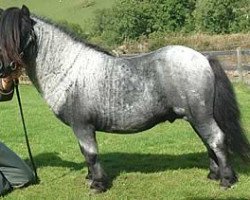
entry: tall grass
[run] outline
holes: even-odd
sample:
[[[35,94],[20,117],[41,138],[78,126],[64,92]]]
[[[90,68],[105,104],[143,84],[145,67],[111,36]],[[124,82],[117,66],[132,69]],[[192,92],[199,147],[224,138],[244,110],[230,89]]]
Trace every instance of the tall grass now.
[[[195,49],[199,51],[209,51],[232,50],[236,50],[239,46],[243,49],[250,49],[250,34],[245,33],[217,35],[211,35],[198,33],[188,34],[164,34],[153,34],[147,38],[142,36],[138,41],[130,40],[124,41],[123,45],[121,45],[116,49],[120,53],[135,53],[152,51],[164,46],[171,45],[183,45]]]

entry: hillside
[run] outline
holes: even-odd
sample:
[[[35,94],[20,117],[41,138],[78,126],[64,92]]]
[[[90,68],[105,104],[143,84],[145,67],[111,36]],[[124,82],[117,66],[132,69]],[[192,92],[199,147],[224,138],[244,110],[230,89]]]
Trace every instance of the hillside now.
[[[111,7],[115,0],[52,0],[36,0],[32,1],[24,0],[0,0],[0,8],[6,8],[14,6],[20,6],[24,4],[29,7],[32,12],[38,15],[42,15],[57,21],[64,21],[66,20],[71,23],[75,23],[79,25],[84,28],[85,21],[92,17],[95,11],[99,9]]]

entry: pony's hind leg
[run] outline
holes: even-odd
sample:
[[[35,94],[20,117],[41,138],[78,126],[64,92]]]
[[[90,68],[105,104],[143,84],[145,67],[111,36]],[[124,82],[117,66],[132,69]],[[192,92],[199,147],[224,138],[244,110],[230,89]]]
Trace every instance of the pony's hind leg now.
[[[107,190],[108,184],[107,178],[106,174],[102,168],[98,159],[98,149],[95,135],[95,131],[91,128],[89,128],[83,127],[85,128],[74,127],[74,130],[73,128],[75,134],[78,139],[81,151],[83,154],[85,158],[87,164],[88,170],[88,174],[85,179],[89,179],[90,184],[90,188],[95,190],[95,192],[103,192]]]
[[[191,124],[193,128],[197,134],[203,142],[207,149],[209,158],[210,166],[209,164],[209,169],[210,169],[209,173],[207,177],[212,180],[219,180],[220,178],[220,174],[219,169],[218,160],[215,154],[211,148],[209,146],[207,142],[204,137],[201,136],[199,132],[195,127],[195,126]]]
[[[207,177],[212,180],[219,180],[220,178],[220,172],[218,162],[218,160],[214,152],[212,152],[214,151],[209,148],[211,147],[207,147],[208,151],[210,165],[209,166],[210,171]]]
[[[222,187],[226,187],[227,188],[232,186],[236,181],[237,183],[237,178],[234,171],[231,166],[228,160],[228,154],[225,135],[219,127],[216,122],[213,118],[211,118],[199,123],[196,123],[198,122],[192,124],[192,125],[198,133],[201,138],[207,147],[210,158],[210,172],[208,176],[209,178],[214,179],[220,178],[220,183]]]

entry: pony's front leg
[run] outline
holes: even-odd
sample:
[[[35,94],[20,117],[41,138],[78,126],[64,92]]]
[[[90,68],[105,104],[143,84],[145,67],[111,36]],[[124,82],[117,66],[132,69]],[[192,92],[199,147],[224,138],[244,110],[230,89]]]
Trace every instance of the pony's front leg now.
[[[91,127],[74,127],[73,129],[75,134],[78,139],[81,151],[83,154],[85,158],[88,168],[88,174],[86,178],[89,179],[90,183],[90,188],[95,190],[95,192],[103,192],[107,190],[108,184],[107,177],[103,169],[102,168],[98,159],[98,150],[95,133],[94,129]]]

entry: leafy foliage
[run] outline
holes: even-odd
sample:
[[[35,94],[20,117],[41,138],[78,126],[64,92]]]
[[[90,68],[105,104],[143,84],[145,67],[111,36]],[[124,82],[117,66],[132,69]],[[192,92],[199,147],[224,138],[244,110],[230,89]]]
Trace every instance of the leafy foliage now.
[[[237,31],[235,27],[242,29],[242,27],[246,27],[247,23],[249,26],[249,20],[244,19],[245,11],[246,10],[242,10],[242,6],[245,2],[247,5],[247,1],[243,0],[205,0],[207,1],[201,0],[197,0],[195,12],[194,11],[195,19],[196,29],[201,32],[220,33],[231,33],[233,26],[235,31]]]
[[[116,2],[115,6],[109,9],[99,10],[96,14],[93,22],[91,22],[93,25],[91,36],[100,40],[106,41],[110,45],[123,42],[124,40],[131,39],[137,39],[143,36],[148,36],[157,33],[163,33],[190,32],[217,33],[215,34],[238,32],[245,32],[250,30],[250,19],[249,14],[250,8],[250,4],[248,0],[189,0],[185,1],[179,0],[121,0]]]
[[[183,0],[121,0],[116,2],[116,5],[112,9],[102,10],[97,13],[94,22],[93,35],[101,35],[102,38],[109,41],[110,43],[115,42],[120,42],[127,39],[134,39],[144,35],[148,36],[150,34],[154,32],[158,32],[179,31],[183,28],[185,24],[189,19],[195,7],[195,0],[181,1]]]
[[[236,33],[239,32],[249,32],[250,30],[250,2],[246,0],[247,1],[243,4],[247,5],[244,8],[240,7],[238,7],[236,14],[235,20],[231,27],[231,31]]]

